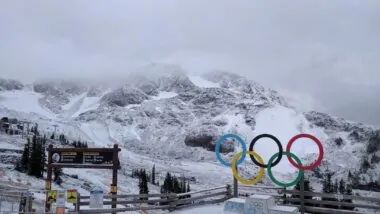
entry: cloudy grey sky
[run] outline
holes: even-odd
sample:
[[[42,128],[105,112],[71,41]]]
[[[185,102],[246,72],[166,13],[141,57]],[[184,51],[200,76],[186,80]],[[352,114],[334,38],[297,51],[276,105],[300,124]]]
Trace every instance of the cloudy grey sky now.
[[[54,77],[73,76],[84,77],[90,75],[103,77],[107,71],[115,74],[126,73],[130,68],[140,64],[157,61],[178,63],[189,69],[197,71],[217,68],[243,74],[267,86],[277,89],[293,98],[304,108],[311,108],[327,112],[353,120],[380,125],[380,75],[379,71],[380,59],[380,0],[320,0],[316,1],[294,0],[261,1],[255,0],[120,0],[63,1],[41,0],[0,0],[0,75],[6,77],[33,79],[49,75]]]

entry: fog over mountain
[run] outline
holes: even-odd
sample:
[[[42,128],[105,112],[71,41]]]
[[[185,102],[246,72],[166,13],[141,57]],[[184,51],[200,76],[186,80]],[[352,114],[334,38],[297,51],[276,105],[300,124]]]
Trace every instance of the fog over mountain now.
[[[289,97],[293,98],[295,103],[305,110],[314,109],[352,120],[380,126],[379,97],[380,31],[378,23],[380,19],[380,2],[376,0],[356,1],[352,0],[292,1],[261,1],[243,0],[238,2],[223,0],[191,0],[181,1],[173,0],[157,1],[151,0],[121,1],[76,1],[71,3],[43,0],[29,1],[0,1],[0,76],[27,81],[43,78],[61,78],[110,79],[126,75],[132,68],[152,62],[168,62],[177,64],[192,72],[203,72],[207,70],[220,69],[244,75],[264,85],[275,89]]]

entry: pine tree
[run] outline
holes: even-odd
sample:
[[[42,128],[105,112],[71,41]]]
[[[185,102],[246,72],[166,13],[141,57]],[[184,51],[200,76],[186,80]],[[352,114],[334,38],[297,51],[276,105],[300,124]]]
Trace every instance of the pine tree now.
[[[327,169],[325,175],[325,179],[323,183],[323,192],[329,194],[337,193],[338,187],[337,180],[335,184],[332,181],[332,175],[334,174]],[[322,197],[322,200],[329,201],[339,201],[335,198]],[[327,208],[336,209],[339,207],[335,205],[323,205],[323,207]]]
[[[339,183],[339,193],[341,194],[345,194],[346,189],[345,188],[345,183],[343,179],[341,179]]]
[[[151,182],[154,186],[155,182],[155,166],[154,164],[152,168],[152,172],[151,175],[152,173],[151,178]]]
[[[335,179],[335,181],[333,185],[333,192],[336,193],[338,192],[338,187],[339,187],[338,183],[338,179]]]
[[[43,173],[47,170],[45,170],[45,166],[47,161],[46,153],[45,152],[46,144],[47,138],[46,140],[46,135],[44,135],[43,139],[41,141],[41,156],[42,154],[41,162],[41,166],[42,172],[41,177],[43,177]]]
[[[173,188],[172,192],[177,193],[181,193],[181,188],[178,180],[175,176],[173,179],[172,190]]]
[[[50,139],[54,140],[55,138],[55,137],[54,133],[53,133],[50,138]]]
[[[28,137],[27,142],[24,146],[24,149],[21,157],[20,164],[20,172],[27,172],[29,163],[29,150],[30,140]]]
[[[161,190],[162,189],[163,192],[161,193],[168,193],[173,192],[173,183],[171,174],[168,171],[167,173],[164,181],[164,185],[163,183]]]
[[[148,185],[148,181],[147,176],[145,170],[143,170],[141,175],[139,179],[139,193],[142,194],[148,194],[149,192]],[[141,197],[140,200],[146,200],[149,198],[145,197]]]
[[[190,183],[187,183],[187,187],[186,192],[191,192],[190,185]],[[190,198],[192,196],[190,194],[186,197]]]
[[[332,176],[331,172],[330,172],[327,170],[324,177],[325,177],[325,178],[323,182],[323,192],[326,193],[331,193],[333,192],[332,181]]]
[[[41,150],[42,150],[42,146],[41,142],[37,141],[36,135],[34,135],[33,138],[32,145],[32,149],[30,159],[30,168],[29,166],[30,171],[27,173],[30,175],[40,178],[42,177],[43,169],[41,166],[41,164],[43,157]]]
[[[345,189],[345,190],[344,194],[347,195],[353,195],[352,188],[353,187],[349,184],[348,184]],[[341,209],[348,210],[354,210],[355,208],[353,205],[352,207],[346,206],[342,206]],[[343,199],[342,202],[349,203],[353,203],[352,200],[353,199]]]

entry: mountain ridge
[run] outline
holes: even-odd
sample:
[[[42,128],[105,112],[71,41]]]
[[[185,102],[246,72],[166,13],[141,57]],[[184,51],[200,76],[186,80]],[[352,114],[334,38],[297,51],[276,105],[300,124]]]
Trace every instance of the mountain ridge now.
[[[292,135],[303,132],[313,134],[320,138],[328,152],[321,168],[329,167],[335,171],[337,178],[345,177],[348,171],[361,169],[361,163],[366,157],[370,162],[370,156],[379,154],[380,147],[370,154],[366,151],[373,133],[376,133],[377,128],[358,123],[351,122],[319,112],[301,112],[287,103],[285,98],[275,91],[264,87],[257,83],[238,75],[220,71],[210,72],[198,77],[185,72],[177,66],[157,64],[147,66],[130,76],[126,84],[116,84],[111,87],[103,85],[79,85],[68,83],[39,83],[25,85],[22,89],[14,88],[0,93],[1,116],[11,116],[38,122],[42,130],[52,133],[52,125],[56,124],[58,132],[64,133],[71,138],[79,138],[94,142],[92,146],[108,146],[118,142],[124,150],[121,157],[125,171],[136,166],[157,163],[157,169],[187,172],[199,178],[202,184],[208,186],[214,183],[231,181],[231,172],[217,163],[213,150],[217,137],[227,132],[241,135],[248,144],[255,135],[269,132],[278,136],[284,147]],[[316,158],[316,145],[310,146],[296,146],[294,150],[303,157],[303,161],[310,162]],[[380,178],[379,163],[374,163],[361,176],[367,180]],[[262,140],[268,144],[259,143],[256,147],[266,160],[271,153],[266,150],[277,150],[274,142]],[[251,175],[258,170],[250,165],[240,170],[243,176]],[[240,149],[233,143],[224,143],[227,152]],[[22,105],[22,101],[26,103],[26,94],[38,104]],[[281,172],[286,178],[292,175],[288,166],[284,165],[288,171]],[[201,172],[194,164],[204,165],[206,172]],[[227,153],[223,156],[230,160],[232,153]],[[147,75],[153,71],[163,73],[152,75]],[[29,109],[32,105],[36,109]],[[349,156],[353,160],[346,160]]]

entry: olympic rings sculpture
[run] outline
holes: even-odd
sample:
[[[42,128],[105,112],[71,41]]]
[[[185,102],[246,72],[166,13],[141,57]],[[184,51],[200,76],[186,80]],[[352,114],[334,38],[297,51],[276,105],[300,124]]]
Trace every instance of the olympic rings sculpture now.
[[[284,152],[281,142],[274,136],[269,134],[262,134],[255,137],[251,142],[247,151],[246,145],[243,139],[237,135],[233,134],[227,134],[220,137],[216,142],[215,149],[217,160],[227,167],[231,167],[233,175],[237,180],[244,184],[253,185],[259,182],[264,176],[265,168],[267,168],[269,177],[273,182],[279,186],[286,188],[291,186],[295,186],[299,182],[303,175],[304,171],[313,169],[320,165],[323,159],[324,152],[322,144],[315,136],[308,134],[300,134],[296,135],[289,140]],[[306,138],[310,139],[316,143],[319,150],[319,154],[317,160],[313,163],[307,166],[303,166],[301,160],[294,154],[290,152],[291,147],[296,140],[301,138]],[[277,180],[273,175],[272,171],[272,167],[276,166],[281,160],[283,155],[286,155],[290,163],[299,170],[296,179],[293,181],[288,183],[284,183]],[[264,164],[263,158],[257,153],[252,150],[256,142],[262,138],[269,138],[273,140],[277,145],[279,149],[279,152],[274,154],[269,160],[267,164]],[[222,159],[220,152],[220,148],[223,141],[228,138],[233,138],[237,140],[241,145],[243,150],[235,155],[230,163],[228,163]],[[254,178],[250,180],[246,180],[239,175],[237,171],[237,166],[243,162],[247,153],[250,157],[250,158],[254,164],[260,167],[258,175]]]

